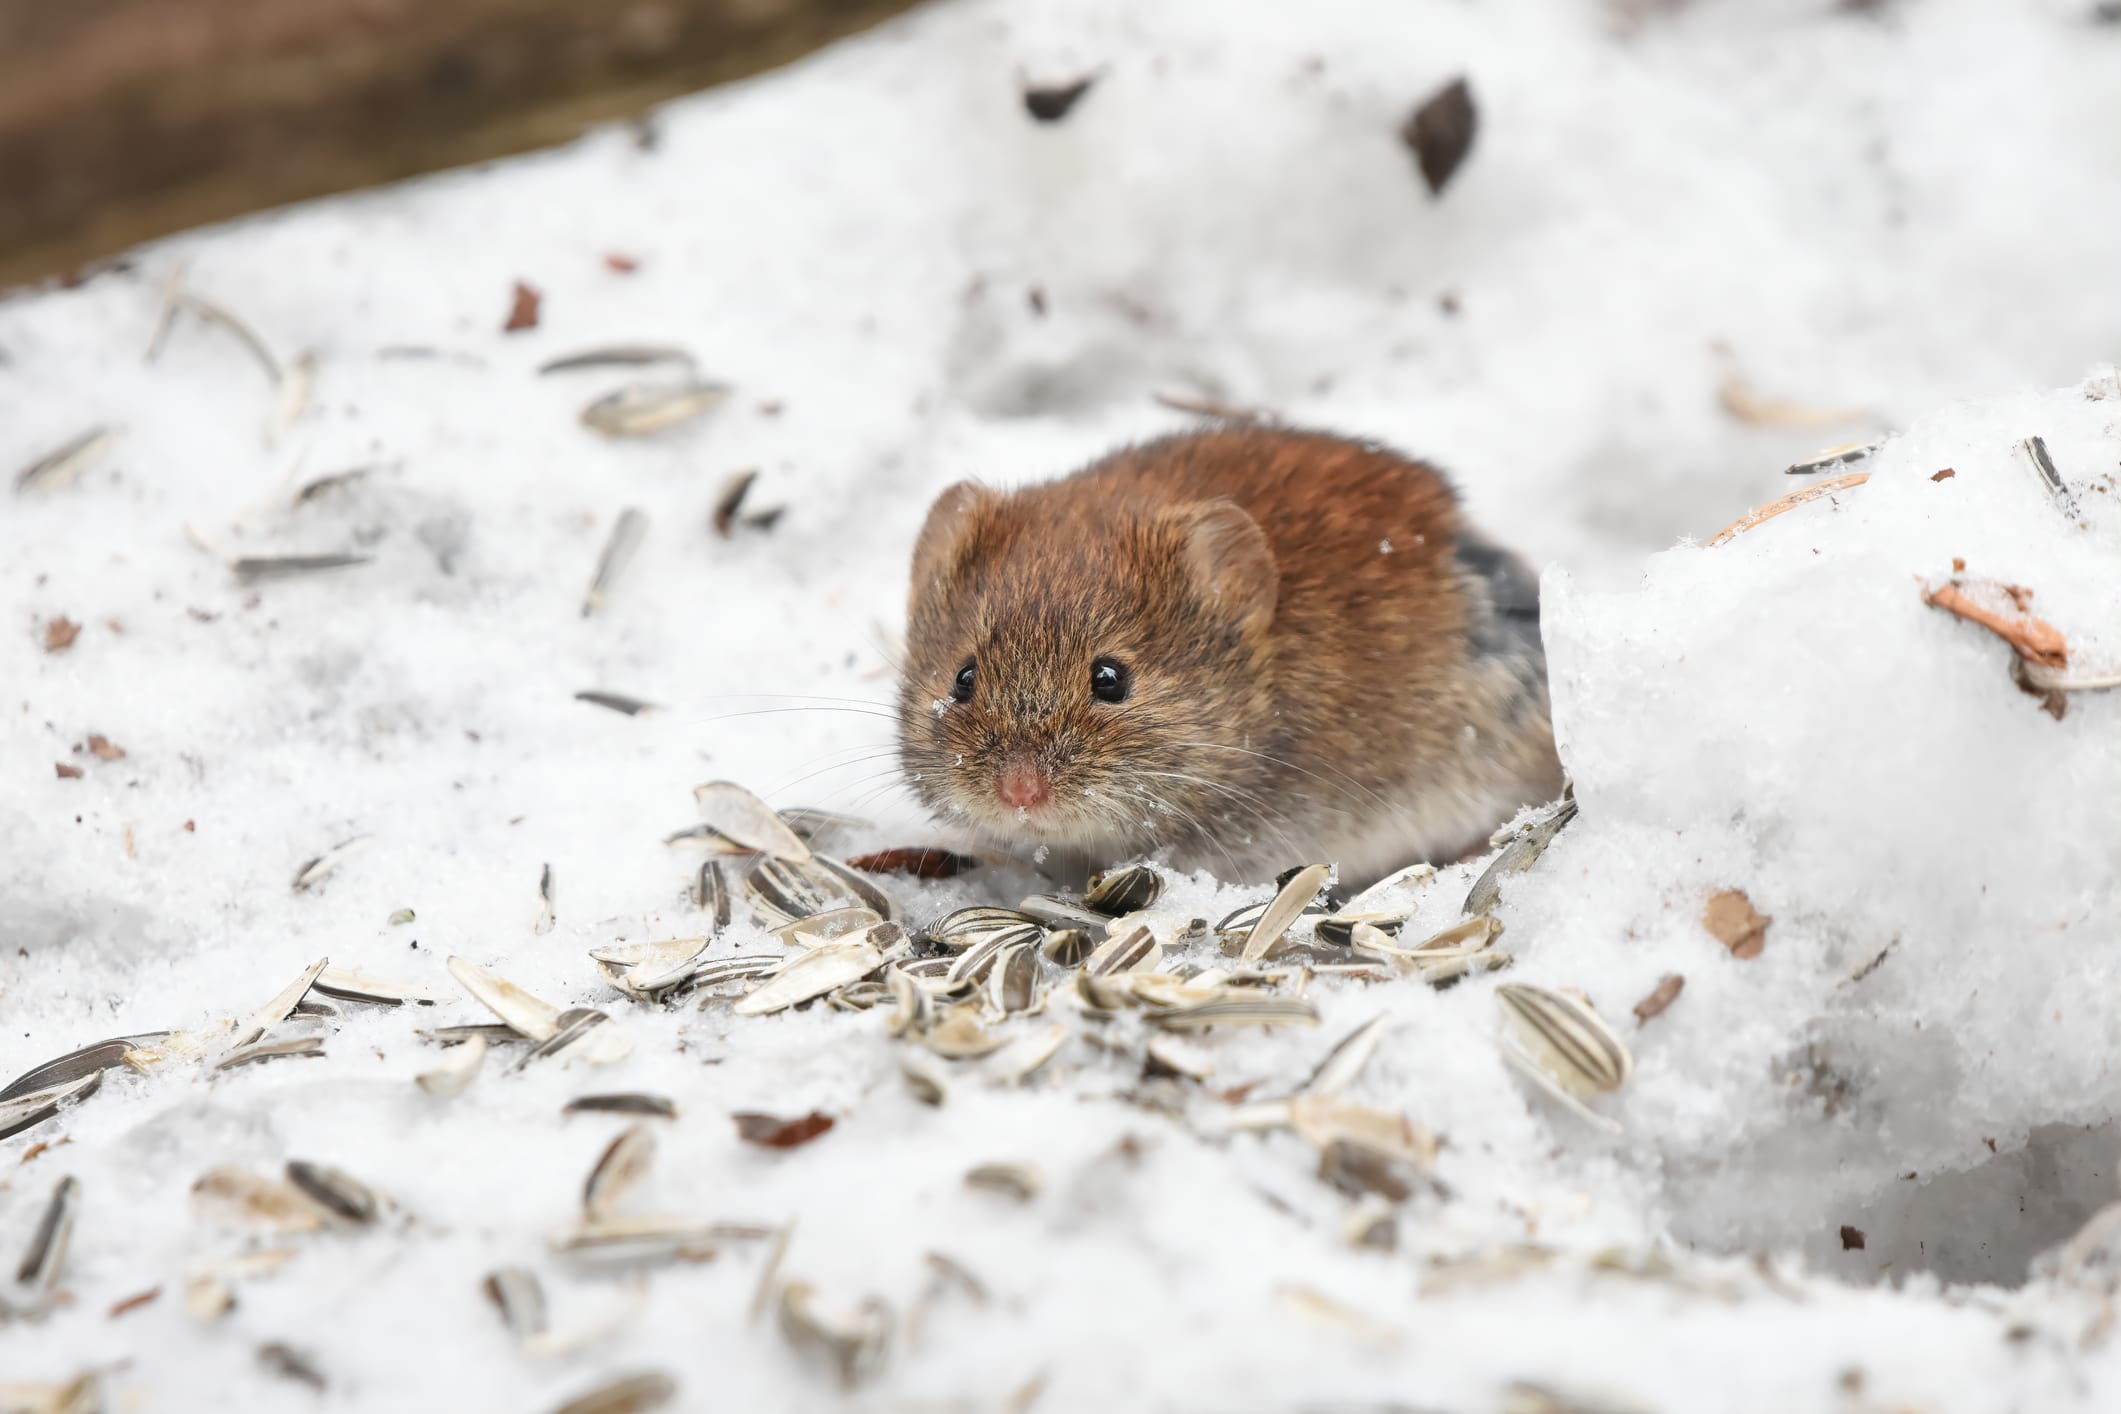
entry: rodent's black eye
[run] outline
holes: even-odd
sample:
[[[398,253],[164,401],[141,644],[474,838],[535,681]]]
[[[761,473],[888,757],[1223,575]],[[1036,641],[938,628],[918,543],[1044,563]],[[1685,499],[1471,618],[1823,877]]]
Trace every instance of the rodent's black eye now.
[[[1093,663],[1091,680],[1093,696],[1102,702],[1117,703],[1126,700],[1131,691],[1132,681],[1131,673],[1124,665],[1111,658],[1100,658]]]
[[[973,695],[975,680],[975,661],[968,660],[956,675],[952,691],[953,698],[960,703],[969,701]]]

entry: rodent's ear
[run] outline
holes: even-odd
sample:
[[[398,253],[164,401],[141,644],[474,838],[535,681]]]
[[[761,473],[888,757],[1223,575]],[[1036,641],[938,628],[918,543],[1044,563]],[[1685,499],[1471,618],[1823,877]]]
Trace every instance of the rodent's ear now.
[[[1231,500],[1219,499],[1180,507],[1167,515],[1184,537],[1184,557],[1189,574],[1204,597],[1234,617],[1246,634],[1263,633],[1272,623],[1278,599],[1279,570],[1263,531],[1248,513]]]
[[[939,583],[954,576],[971,548],[973,532],[978,528],[985,511],[1001,499],[1000,494],[967,479],[950,486],[934,501],[915,545],[912,570],[912,598],[916,602]]]

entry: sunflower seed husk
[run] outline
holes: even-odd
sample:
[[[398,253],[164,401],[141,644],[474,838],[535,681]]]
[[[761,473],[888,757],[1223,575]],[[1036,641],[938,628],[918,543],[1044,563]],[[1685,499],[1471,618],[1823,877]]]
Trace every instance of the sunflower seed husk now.
[[[1527,984],[1502,984],[1495,992],[1503,1017],[1503,1052],[1506,1060],[1573,1111],[1610,1132],[1618,1132],[1619,1124],[1580,1103],[1587,1096],[1617,1090],[1627,1079],[1633,1066],[1629,1050],[1586,1003],[1567,993]]]
[[[1392,1202],[1376,1194],[1364,1194],[1350,1209],[1343,1223],[1343,1235],[1349,1245],[1357,1248],[1390,1252],[1398,1249],[1397,1219]]]
[[[1435,1138],[1404,1116],[1334,1099],[1302,1095],[1290,1102],[1290,1123],[1298,1135],[1323,1151],[1335,1144],[1352,1145],[1425,1174],[1433,1168],[1437,1150]]]
[[[519,1070],[537,1060],[553,1057],[582,1060],[592,1064],[609,1064],[630,1053],[631,1045],[610,1023],[609,1014],[593,1008],[574,1008],[560,1015],[558,1028],[553,1035],[532,1048],[512,1069]]]
[[[581,413],[582,424],[613,437],[649,435],[691,420],[725,401],[731,389],[726,385],[696,380],[687,380],[671,383],[641,383],[626,385],[589,403]]]
[[[1443,990],[1470,973],[1500,970],[1511,965],[1514,960],[1511,954],[1490,948],[1467,953],[1447,956],[1439,961],[1418,963],[1415,970],[1421,980],[1437,990]]]
[[[61,1179],[55,1186],[14,1275],[16,1289],[14,1303],[40,1315],[50,1299],[57,1282],[78,1215],[81,1188],[77,1179],[70,1175]],[[9,1303],[0,1301],[0,1313],[5,1311]]]
[[[240,1226],[253,1226],[284,1233],[313,1231],[325,1225],[326,1212],[289,1181],[262,1178],[239,1167],[217,1167],[200,1176],[191,1189],[191,1203],[201,1216]]]
[[[258,1364],[268,1372],[307,1386],[316,1391],[326,1390],[328,1382],[309,1356],[282,1342],[270,1342],[260,1347],[257,1352]]]
[[[200,1274],[188,1278],[183,1289],[182,1298],[187,1314],[202,1324],[213,1322],[225,1316],[235,1305],[234,1292],[225,1280],[215,1274]]]
[[[1354,928],[1358,925],[1367,926],[1389,937],[1397,937],[1408,920],[1407,915],[1396,913],[1338,913],[1319,918],[1315,926],[1315,935],[1320,940],[1344,947],[1350,945]]]
[[[1083,907],[1097,914],[1114,917],[1146,909],[1160,897],[1165,886],[1162,876],[1147,865],[1136,864],[1094,875],[1082,900]]]
[[[979,983],[1007,950],[1028,945],[1037,938],[1035,933],[1024,929],[999,929],[980,936],[956,956],[944,980],[950,987],[967,986]]]
[[[602,964],[607,978],[623,991],[638,997],[651,997],[689,980],[701,970],[703,958],[712,941],[709,937],[703,936],[624,948],[593,949],[590,957]]]
[[[1384,1033],[1391,1025],[1390,1016],[1381,1013],[1343,1038],[1330,1049],[1297,1092],[1299,1096],[1317,1099],[1333,1099],[1358,1077],[1376,1051]]]
[[[95,1070],[47,1089],[25,1093],[0,1101],[0,1139],[5,1139],[54,1118],[66,1102],[84,1098],[100,1088],[103,1071]]]
[[[643,1092],[617,1092],[576,1097],[563,1106],[562,1114],[591,1113],[608,1113],[638,1115],[675,1120],[678,1113],[675,1103],[667,1097]]]
[[[656,1144],[654,1135],[646,1124],[637,1122],[624,1129],[607,1147],[585,1180],[582,1203],[585,1222],[594,1224],[612,1215],[628,1194],[644,1180],[654,1160]]]
[[[776,1293],[780,1272],[795,1231],[795,1223],[792,1221],[773,1234],[774,1242],[760,1268],[747,1316],[748,1322],[755,1325],[764,1314]]]
[[[1277,1293],[1281,1306],[1292,1315],[1316,1325],[1360,1340],[1366,1344],[1381,1347],[1398,1344],[1403,1338],[1402,1331],[1373,1320],[1354,1308],[1307,1287],[1283,1286]]]
[[[509,1334],[520,1344],[547,1330],[547,1309],[541,1283],[533,1272],[521,1267],[505,1267],[490,1273],[483,1283],[485,1293],[499,1311]]]
[[[629,344],[604,346],[554,358],[541,365],[537,371],[540,376],[592,368],[641,366],[674,361],[690,366],[694,361],[693,355],[683,348],[665,345]]]
[[[885,920],[874,910],[861,905],[833,909],[801,919],[773,930],[775,936],[791,947],[812,947],[852,933],[863,932]]]
[[[1045,958],[1059,966],[1072,968],[1081,966],[1097,947],[1097,940],[1082,928],[1061,928],[1047,934],[1041,950]]]
[[[1083,975],[1095,978],[1107,978],[1123,972],[1152,971],[1161,963],[1163,948],[1147,926],[1138,926],[1126,935],[1109,938],[1089,955],[1083,965]]]
[[[926,1069],[902,1057],[900,1064],[901,1074],[910,1093],[921,1103],[934,1107],[943,1105],[947,1098],[947,1089],[941,1080]]]
[[[755,853],[740,846],[710,825],[696,824],[667,834],[662,839],[666,847],[702,850],[712,856],[751,861],[757,857]]]
[[[993,1053],[1005,1043],[1004,1037],[987,1029],[983,1022],[977,1005],[960,1005],[947,1008],[927,1027],[920,1039],[930,1051],[948,1060],[974,1060]]]
[[[1007,949],[989,972],[990,1003],[1003,1015],[1023,1014],[1037,1010],[1041,1000],[1041,967],[1037,946],[1027,941]]]
[[[329,1003],[312,998],[306,998],[296,1004],[290,1013],[290,1017],[334,1018],[340,1015],[339,1009]]]
[[[888,1357],[890,1338],[895,1322],[890,1306],[879,1298],[871,1297],[852,1310],[826,1308],[808,1282],[790,1281],[781,1286],[777,1307],[780,1328],[790,1345],[820,1354],[830,1363],[842,1390],[851,1390],[880,1370]]]
[[[747,1016],[765,1015],[807,1001],[870,975],[884,964],[884,956],[867,935],[832,942],[789,958],[771,978],[738,1001],[733,1008],[736,1014]]]
[[[287,1180],[304,1195],[337,1218],[354,1225],[373,1223],[382,1205],[375,1192],[342,1170],[330,1166],[293,1159],[285,1165]]]
[[[462,1044],[451,1048],[441,1065],[415,1075],[415,1083],[425,1092],[443,1098],[455,1097],[467,1088],[478,1072],[487,1053],[488,1042],[484,1036],[473,1036]]]
[[[805,864],[765,858],[745,878],[745,893],[754,913],[771,928],[783,927],[852,903],[869,908],[886,919],[896,912],[890,900],[865,879],[816,855]]]
[[[1507,879],[1530,869],[1561,831],[1577,816],[1577,804],[1572,798],[1564,801],[1548,815],[1518,831],[1500,851],[1469,890],[1461,911],[1469,916],[1490,913],[1499,902],[1502,883]]]
[[[926,932],[941,946],[960,951],[985,933],[1004,928],[1040,928],[1039,920],[1022,910],[990,906],[973,906],[956,910],[929,926]]]
[[[445,999],[445,993],[416,984],[404,983],[349,968],[326,966],[315,979],[310,990],[340,1000],[392,1007],[408,1003],[425,1006],[436,1004]]]
[[[0,1103],[23,1096],[57,1090],[83,1078],[124,1063],[136,1051],[142,1050],[140,1043],[164,1039],[173,1033],[162,1031],[114,1038],[85,1046],[31,1068],[0,1089]]]
[[[1358,912],[1367,908],[1374,902],[1399,889],[1416,889],[1425,887],[1436,878],[1437,871],[1433,863],[1421,862],[1396,871],[1366,888],[1346,906],[1348,912]]]
[[[349,854],[366,842],[370,836],[356,835],[338,843],[299,867],[292,881],[292,888],[297,892],[305,892],[334,872]]]
[[[1198,1081],[1206,1079],[1214,1070],[1214,1057],[1205,1051],[1174,1036],[1157,1036],[1146,1042],[1145,1053],[1148,1063],[1147,1070],[1152,1076],[1167,1075]]]
[[[738,513],[759,473],[755,468],[735,473],[725,482],[718,496],[711,522],[714,533],[721,538],[729,539],[739,525],[761,529],[770,528],[784,512],[785,507],[775,507],[740,518]]]
[[[1093,911],[1077,902],[1055,895],[1033,895],[1022,900],[1016,911],[1027,919],[1051,929],[1071,929],[1102,935],[1110,920],[1106,915]]]
[[[554,878],[552,866],[547,863],[542,866],[537,891],[539,909],[532,928],[533,934],[541,936],[550,933],[556,922],[555,907]]]
[[[599,690],[584,690],[574,693],[574,700],[601,707],[629,717],[654,713],[661,710],[657,704],[625,694]]]
[[[991,1056],[984,1064],[985,1073],[997,1083],[1004,1085],[1020,1084],[1050,1061],[1061,1049],[1070,1035],[1069,1027],[1061,1023],[1054,1023],[1041,1031],[1019,1037]]]
[[[550,1040],[560,1027],[559,1010],[490,970],[460,956],[451,956],[447,962],[448,970],[463,989],[505,1023],[526,1038],[541,1043]]]
[[[1882,448],[1889,438],[1882,436],[1866,442],[1846,444],[1815,453],[1786,467],[1785,475],[1808,475],[1831,469],[1847,466],[1868,458]]]
[[[320,1035],[300,1035],[281,1038],[269,1038],[225,1052],[211,1067],[217,1071],[232,1069],[253,1063],[285,1058],[319,1058],[323,1056],[324,1037]]]
[[[240,583],[246,586],[365,565],[372,562],[372,556],[344,553],[236,558],[229,567]]]
[[[609,1382],[572,1399],[555,1410],[552,1414],[640,1414],[664,1406],[677,1396],[678,1384],[669,1376],[656,1371],[626,1376]]]
[[[590,585],[582,602],[581,617],[589,617],[603,607],[609,594],[644,539],[647,527],[647,515],[637,508],[628,507],[621,512],[601,553]]]
[[[515,1044],[529,1039],[512,1027],[499,1023],[477,1023],[419,1030],[414,1034],[445,1047],[456,1047],[472,1043],[482,1043],[492,1045]]]
[[[317,477],[301,486],[290,501],[293,506],[299,507],[336,490],[366,479],[377,471],[389,468],[378,465],[357,467]]]
[[[22,468],[14,478],[15,493],[54,490],[68,484],[115,441],[108,426],[97,426],[77,436]]]
[[[729,924],[732,909],[731,894],[719,861],[708,859],[701,864],[692,888],[692,901],[696,910],[712,915],[711,933],[717,934]]]
[[[800,835],[753,793],[731,782],[717,781],[697,786],[693,793],[702,821],[734,843],[739,849],[794,863],[805,863],[812,858],[811,848]]]
[[[1248,932],[1239,955],[1244,962],[1257,962],[1266,958],[1298,916],[1316,900],[1320,891],[1332,878],[1332,866],[1314,863],[1293,873]]]
[[[966,1173],[963,1184],[968,1188],[997,1193],[1022,1202],[1029,1202],[1043,1190],[1043,1180],[1038,1168],[1028,1164],[991,1163],[977,1166]]]
[[[1316,1025],[1319,1018],[1314,1007],[1302,998],[1268,995],[1220,996],[1202,1003],[1170,1010],[1152,1011],[1147,1018],[1151,1024],[1169,1030],[1193,1031],[1215,1026],[1249,1026]]]
[[[637,1217],[606,1216],[594,1222],[586,1221],[556,1234],[551,1239],[552,1250],[571,1257],[615,1264],[669,1261],[691,1254],[712,1252],[721,1241],[750,1240],[771,1234],[772,1229],[752,1225],[711,1222],[661,1216]]]
[[[2075,517],[2076,507],[2068,489],[2049,453],[2043,437],[2035,435],[2025,438],[2015,445],[2017,452],[2041,482],[2044,489],[2064,515]]]
[[[285,1020],[294,1007],[306,994],[328,965],[328,958],[320,958],[246,1021],[235,1028],[223,1057],[257,1042],[273,1027]]]
[[[792,954],[760,954],[724,958],[700,964],[681,988],[673,988],[671,996],[681,990],[686,993],[705,990],[711,995],[702,1002],[703,1007],[713,999],[713,989],[732,983],[770,976],[784,965]]]

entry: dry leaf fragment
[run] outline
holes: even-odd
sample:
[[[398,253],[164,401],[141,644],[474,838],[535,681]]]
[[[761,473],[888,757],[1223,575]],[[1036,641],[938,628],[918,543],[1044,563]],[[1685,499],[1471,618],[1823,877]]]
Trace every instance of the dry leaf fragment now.
[[[73,645],[82,626],[62,615],[54,618],[47,623],[43,641],[44,650],[49,653],[61,652]]]
[[[109,1310],[108,1317],[114,1318],[145,1305],[157,1299],[161,1295],[162,1289],[159,1285],[116,1302]]]
[[[784,1149],[802,1146],[820,1137],[831,1130],[836,1122],[834,1118],[818,1111],[795,1119],[784,1119],[769,1114],[754,1112],[739,1112],[732,1116],[740,1137],[747,1142],[769,1148]]]
[[[1850,1225],[1842,1225],[1840,1229],[1840,1237],[1843,1250],[1864,1250],[1866,1244],[1865,1235],[1862,1231]]]
[[[1956,577],[1943,586],[1922,589],[1923,602],[1988,629],[2009,643],[2020,658],[2040,666],[2059,669],[2069,666],[2068,646],[2061,633],[2048,623],[2026,611],[2033,591],[1991,580],[1963,580]]]
[[[77,779],[83,776],[82,769],[65,762],[55,763],[55,769],[58,779]]]
[[[866,873],[908,875],[917,878],[935,880],[950,878],[979,867],[978,858],[941,849],[912,847],[889,849],[848,859],[849,866]]]
[[[603,257],[604,264],[609,271],[616,274],[631,274],[638,270],[640,263],[637,258],[622,253],[612,252]]]
[[[86,739],[87,750],[99,760],[108,761],[123,759],[126,755],[125,751],[100,734],[90,734]]]
[[[1401,140],[1414,152],[1431,194],[1439,196],[1467,155],[1475,137],[1478,117],[1467,80],[1462,75],[1424,101],[1407,120],[1400,132]]]
[[[511,307],[504,326],[504,333],[512,333],[536,328],[539,321],[541,298],[540,291],[519,280],[514,282]]]
[[[1759,394],[1736,370],[1727,374],[1719,388],[1719,399],[1726,412],[1749,425],[1789,429],[1814,429],[1834,426],[1862,420],[1869,415],[1863,409],[1812,407]]]
[[[1734,957],[1741,959],[1756,958],[1763,952],[1766,927],[1773,919],[1759,914],[1742,891],[1728,888],[1712,895],[1705,908],[1702,921],[1706,929],[1729,949]]]
[[[1954,468],[1944,468],[1931,475],[1930,480],[1934,482],[1939,482],[1954,478],[1956,473]]]
[[[1662,1014],[1681,993],[1684,986],[1684,977],[1679,974],[1666,974],[1649,994],[1632,1009],[1640,1024],[1646,1024],[1648,1020]]]

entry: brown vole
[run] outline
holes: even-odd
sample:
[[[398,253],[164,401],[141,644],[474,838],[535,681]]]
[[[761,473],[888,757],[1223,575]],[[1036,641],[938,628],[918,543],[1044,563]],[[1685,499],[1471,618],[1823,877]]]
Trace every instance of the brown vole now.
[[[1376,445],[1301,431],[1230,427],[1126,448],[1062,480],[1005,494],[964,481],[943,492],[914,549],[905,670],[900,691],[902,764],[916,792],[945,819],[1012,848],[1047,847],[1095,867],[1144,854],[1238,878],[1260,878],[1297,863],[1336,861],[1345,880],[1366,879],[1413,860],[1456,858],[1522,805],[1555,797],[1563,786],[1549,719],[1535,580],[1521,562],[1466,526],[1449,485],[1433,470]]]

